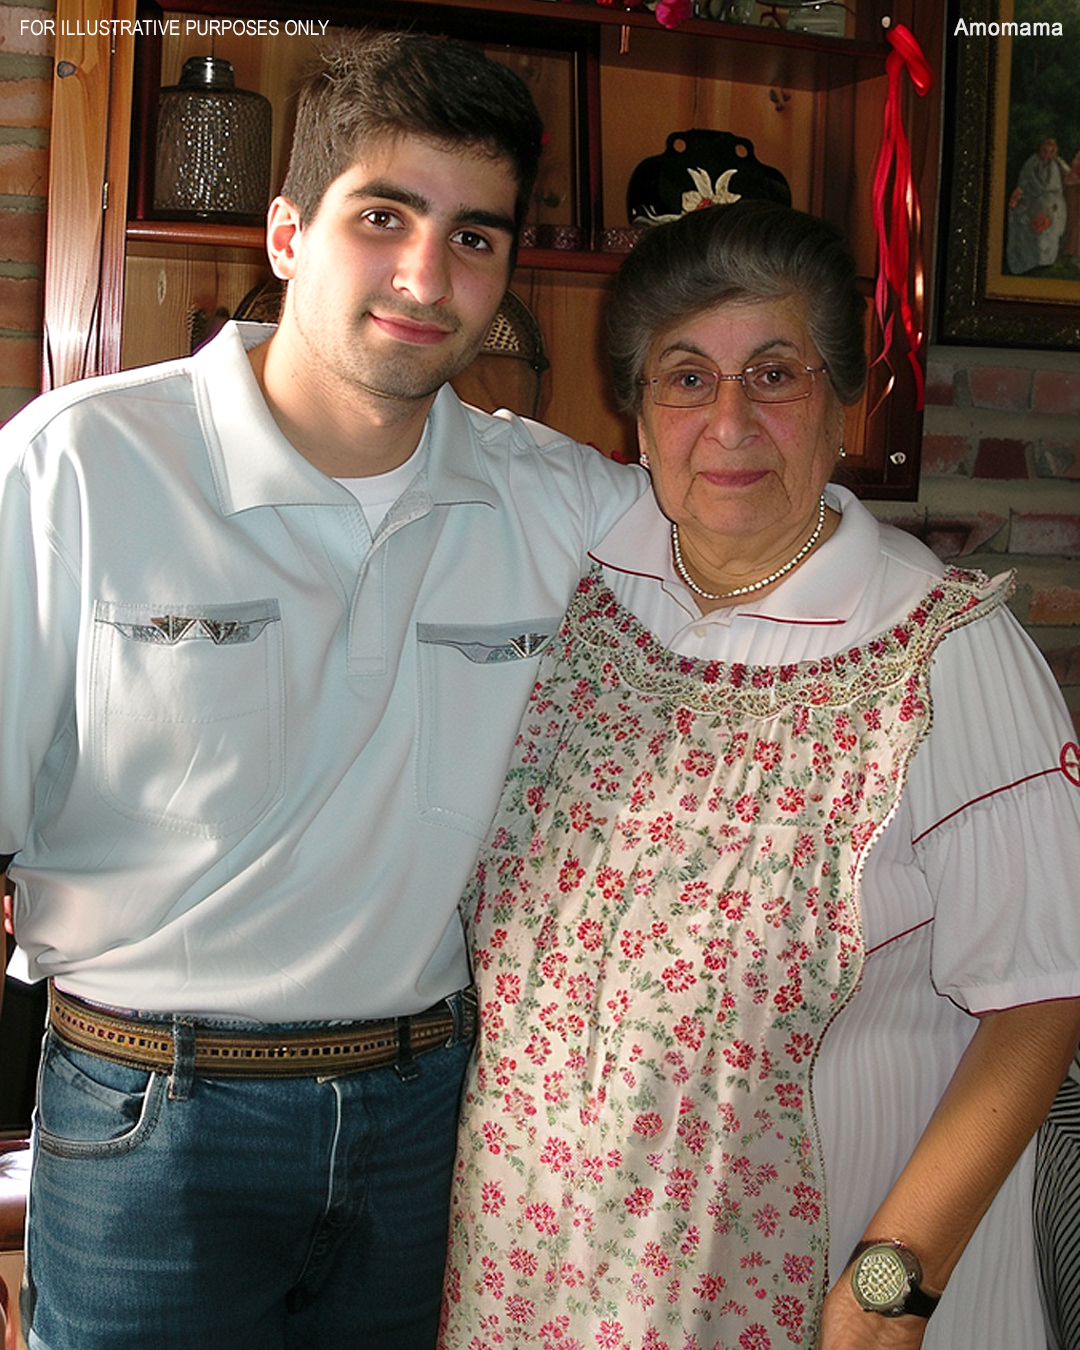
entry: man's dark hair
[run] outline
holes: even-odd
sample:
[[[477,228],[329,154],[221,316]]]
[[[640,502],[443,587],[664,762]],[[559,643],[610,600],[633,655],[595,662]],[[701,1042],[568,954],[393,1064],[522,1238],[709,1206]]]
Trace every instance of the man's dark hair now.
[[[295,134],[282,194],[298,209],[303,225],[315,216],[328,186],[363,154],[368,143],[404,135],[424,137],[450,147],[466,147],[508,161],[518,184],[514,224],[522,224],[537,173],[543,130],[540,116],[526,86],[512,70],[460,42],[418,34],[363,32],[343,35],[324,51],[321,66],[305,79],[298,92]]]

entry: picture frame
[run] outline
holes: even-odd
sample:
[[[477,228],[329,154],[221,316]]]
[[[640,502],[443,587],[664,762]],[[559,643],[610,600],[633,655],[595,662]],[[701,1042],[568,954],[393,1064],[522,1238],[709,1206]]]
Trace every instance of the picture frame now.
[[[1062,349],[1080,346],[1080,262],[1067,255],[1069,226],[1080,228],[1080,184],[1068,195],[1075,204],[1071,221],[1055,197],[1053,211],[1033,207],[1030,169],[1043,141],[1061,137],[1059,186],[1065,187],[1067,169],[1080,146],[1080,113],[1077,108],[1074,58],[1080,61],[1080,0],[968,0],[950,6],[946,39],[946,122],[939,236],[938,240],[937,342]],[[1058,74],[1071,79],[1071,100],[1056,96]],[[1047,93],[1043,103],[1031,93],[1033,87]],[[1042,73],[1038,82],[1032,76],[1033,59]],[[1034,27],[1045,22],[1050,32]]]

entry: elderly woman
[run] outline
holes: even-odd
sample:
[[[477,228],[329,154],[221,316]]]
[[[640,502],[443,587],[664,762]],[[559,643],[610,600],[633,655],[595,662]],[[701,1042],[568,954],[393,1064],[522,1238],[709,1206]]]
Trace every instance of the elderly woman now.
[[[946,568],[912,537],[876,522],[848,491],[830,485],[849,406],[864,385],[863,312],[849,253],[829,225],[781,206],[744,202],[695,213],[649,233],[621,269],[609,324],[617,392],[635,418],[654,487],[602,543],[539,673],[499,810],[465,904],[481,1004],[481,1036],[461,1124],[443,1343],[448,1350],[767,1350],[788,1346],[1035,1350],[1044,1346],[1031,1232],[1031,1136],[1054,1097],[1080,1030],[1080,751],[1051,676],[1004,605],[1008,583]]]

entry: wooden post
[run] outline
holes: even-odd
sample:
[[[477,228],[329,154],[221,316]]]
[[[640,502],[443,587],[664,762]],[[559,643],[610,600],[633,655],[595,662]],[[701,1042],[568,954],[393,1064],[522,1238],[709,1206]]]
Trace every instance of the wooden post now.
[[[127,195],[135,7],[136,0],[58,0],[45,278],[44,337],[42,388],[52,388],[86,376],[119,369]]]

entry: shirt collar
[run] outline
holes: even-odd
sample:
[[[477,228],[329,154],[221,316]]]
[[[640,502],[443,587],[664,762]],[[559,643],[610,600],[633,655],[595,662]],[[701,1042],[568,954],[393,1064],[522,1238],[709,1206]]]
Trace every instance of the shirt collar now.
[[[867,587],[878,551],[878,522],[848,489],[835,484],[826,485],[826,504],[841,512],[842,520],[835,533],[769,595],[759,600],[747,596],[739,605],[720,611],[728,620],[738,617],[789,623],[841,624],[851,618]],[[647,493],[631,507],[589,555],[602,565],[632,575],[654,578],[690,613],[701,618],[691,592],[676,574],[671,554],[670,524],[660,511],[652,493]]]
[[[255,506],[336,503],[349,500],[346,490],[316,469],[286,438],[271,415],[246,353],[271,337],[274,325],[230,322],[192,358],[193,382],[197,407],[223,514],[232,514]]]
[[[274,325],[231,321],[191,359],[197,407],[223,514],[229,514],[262,505],[356,504],[348,490],[314,467],[283,434],[268,408],[246,353],[272,336]],[[467,420],[467,411],[447,385],[436,396],[428,421],[430,449],[425,475],[432,502],[493,501],[493,493],[481,467]]]

